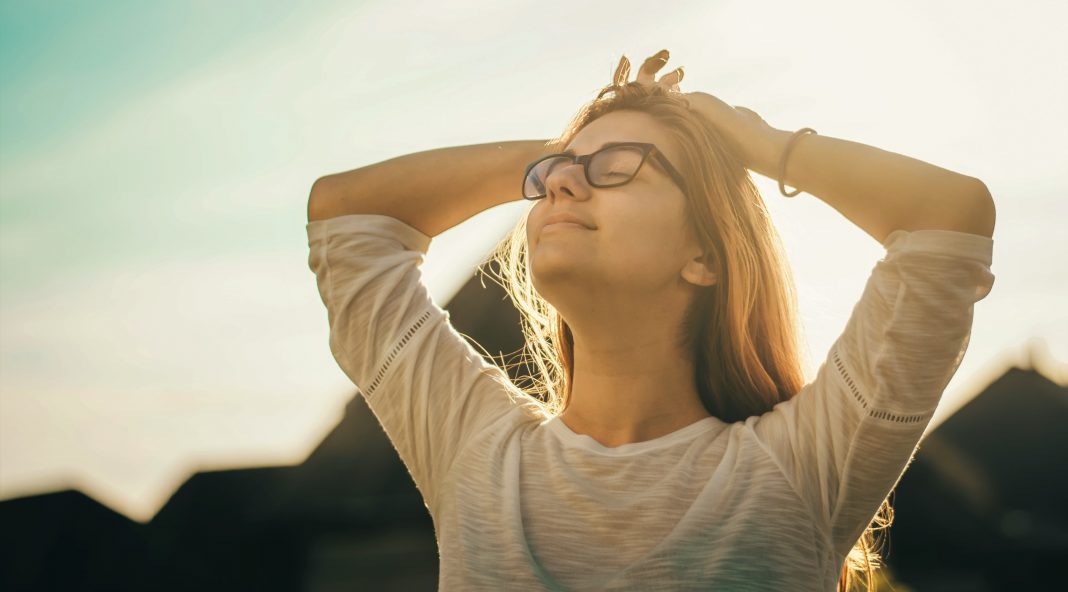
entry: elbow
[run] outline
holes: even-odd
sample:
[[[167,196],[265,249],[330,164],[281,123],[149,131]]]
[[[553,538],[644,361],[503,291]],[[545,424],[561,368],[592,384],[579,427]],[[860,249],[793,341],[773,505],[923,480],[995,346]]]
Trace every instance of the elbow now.
[[[327,188],[330,181],[329,175],[319,178],[314,182],[310,191],[307,208],[307,214],[309,222],[326,218],[331,215],[327,206]]]
[[[901,223],[892,228],[908,230],[933,229],[942,229],[979,235],[992,239],[995,222],[996,213],[993,199],[985,184],[979,179],[969,177],[962,182],[956,178],[950,186],[941,188],[925,202],[925,206],[917,209]]]
[[[329,185],[333,182],[332,181],[329,175],[317,178],[312,185],[309,195],[309,202],[312,202],[321,197],[328,192]]]
[[[972,214],[968,232],[992,238],[996,220],[996,210],[994,201],[990,192],[985,183],[978,179],[974,179],[972,193],[974,200],[974,204],[971,209]]]
[[[315,180],[312,186],[310,193],[310,197],[326,192],[327,188],[332,182],[332,175],[325,175]]]

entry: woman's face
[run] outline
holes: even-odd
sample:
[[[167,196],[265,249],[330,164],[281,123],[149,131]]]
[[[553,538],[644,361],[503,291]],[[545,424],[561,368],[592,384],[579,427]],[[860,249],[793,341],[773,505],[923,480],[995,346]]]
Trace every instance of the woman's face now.
[[[660,292],[679,288],[694,276],[681,273],[689,261],[701,253],[692,240],[686,221],[686,199],[680,188],[650,155],[630,183],[610,188],[594,188],[586,181],[581,165],[557,166],[545,180],[547,196],[534,203],[527,216],[528,261],[536,290],[567,317],[566,308],[578,312],[576,298],[590,302],[590,296],[610,296],[655,303]],[[678,149],[650,115],[641,112],[625,110],[609,113],[595,120],[578,132],[567,147],[579,155],[587,155],[599,149],[606,141],[653,142],[677,170],[680,163]],[[547,217],[562,212],[574,214],[592,228],[561,225],[543,229]]]

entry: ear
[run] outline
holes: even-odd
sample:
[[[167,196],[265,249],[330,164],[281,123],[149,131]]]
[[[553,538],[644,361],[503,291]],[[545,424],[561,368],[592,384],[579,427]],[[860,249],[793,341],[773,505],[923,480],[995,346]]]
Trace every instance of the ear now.
[[[682,277],[687,281],[698,286],[708,286],[716,284],[718,281],[716,274],[711,271],[703,260],[704,256],[700,255],[687,262],[681,272]]]

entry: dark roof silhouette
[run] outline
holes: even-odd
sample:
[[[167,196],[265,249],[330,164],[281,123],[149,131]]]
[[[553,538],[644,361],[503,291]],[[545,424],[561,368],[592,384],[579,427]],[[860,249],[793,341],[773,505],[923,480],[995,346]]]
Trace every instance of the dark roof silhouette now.
[[[1068,495],[1068,390],[1034,371],[1012,368],[930,433],[898,485],[893,499],[895,519],[891,529],[888,562],[901,580],[921,590],[981,590],[1036,589],[1020,585],[1043,586],[1059,581],[1059,569],[1068,553],[1068,515],[1064,504]]]
[[[143,590],[147,575],[147,531],[144,525],[115,512],[79,491],[65,490],[7,500],[0,502],[0,523],[3,535],[0,545],[0,589],[7,591],[38,590],[134,591]]]

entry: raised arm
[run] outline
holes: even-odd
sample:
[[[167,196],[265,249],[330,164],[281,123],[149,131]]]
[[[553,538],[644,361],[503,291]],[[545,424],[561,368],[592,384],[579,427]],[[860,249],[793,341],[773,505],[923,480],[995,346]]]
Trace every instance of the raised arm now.
[[[350,214],[380,214],[399,219],[427,235],[433,237],[477,214],[492,207],[522,198],[521,193],[522,174],[527,164],[547,152],[546,140],[521,140],[441,148],[408,154],[356,169],[321,177],[313,185],[308,206],[308,222]]]
[[[701,92],[684,93],[692,107],[724,133],[725,139],[741,157],[747,168],[821,199],[882,244],[894,230],[912,231],[925,229],[950,230],[992,238],[996,215],[993,198],[982,181],[920,160],[860,143],[820,134],[801,135],[787,156],[786,169],[780,180],[780,163],[794,132],[774,128],[755,112],[745,107],[733,107],[713,95]]]
[[[353,381],[396,449],[433,514],[456,459],[488,426],[509,418],[519,420],[521,408],[538,403],[515,387],[504,370],[487,361],[450,323],[448,313],[432,300],[419,271],[433,236],[490,207],[521,198],[522,171],[546,149],[546,141],[534,140],[444,148],[406,155],[354,170],[322,177],[314,183],[308,205],[309,266],[315,273],[319,292],[327,311],[330,350],[342,371]]]
[[[808,134],[800,137],[788,156],[786,172],[783,183],[818,197],[881,243],[895,230],[942,229],[992,237],[995,223],[995,207],[990,193],[982,181],[914,158],[860,143],[824,135]],[[755,150],[751,169],[777,181],[780,158],[793,132],[771,128],[761,139],[763,150]]]

